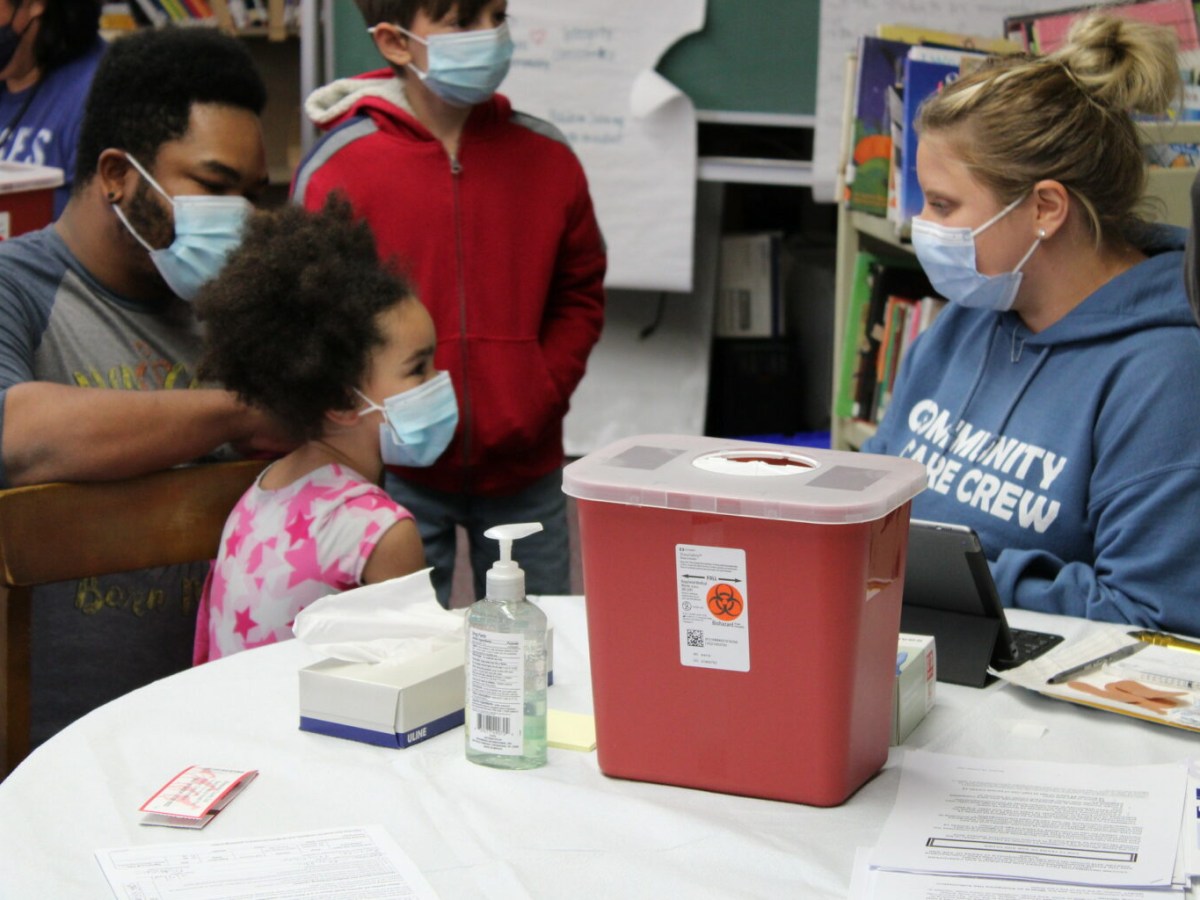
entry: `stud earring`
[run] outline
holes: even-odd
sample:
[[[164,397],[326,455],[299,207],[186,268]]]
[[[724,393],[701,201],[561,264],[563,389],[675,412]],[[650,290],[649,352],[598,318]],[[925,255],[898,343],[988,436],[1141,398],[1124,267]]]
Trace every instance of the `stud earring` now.
[[[1037,233],[1039,240],[1044,240],[1047,236],[1045,228],[1040,228]]]

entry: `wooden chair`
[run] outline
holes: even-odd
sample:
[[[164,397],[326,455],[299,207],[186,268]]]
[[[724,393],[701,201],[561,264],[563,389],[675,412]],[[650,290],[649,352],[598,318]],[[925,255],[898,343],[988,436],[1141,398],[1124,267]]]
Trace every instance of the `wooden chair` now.
[[[239,461],[181,467],[122,481],[44,484],[0,491],[0,751],[0,780],[30,752],[30,659],[31,589],[36,585],[215,558],[224,521],[239,498],[266,465],[263,461]]]

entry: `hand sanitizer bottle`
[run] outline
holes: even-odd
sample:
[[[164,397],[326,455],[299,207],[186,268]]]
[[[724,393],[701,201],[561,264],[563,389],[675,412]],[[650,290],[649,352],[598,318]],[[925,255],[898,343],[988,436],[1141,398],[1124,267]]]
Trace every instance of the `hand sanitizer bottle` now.
[[[540,522],[496,526],[486,531],[485,536],[500,541],[500,558],[487,573],[486,597],[471,606],[466,619],[466,757],[473,762],[498,768],[525,769],[544,765],[547,760],[546,727],[546,643],[547,621],[545,614],[525,597],[525,574],[512,558],[512,541],[543,530]]]

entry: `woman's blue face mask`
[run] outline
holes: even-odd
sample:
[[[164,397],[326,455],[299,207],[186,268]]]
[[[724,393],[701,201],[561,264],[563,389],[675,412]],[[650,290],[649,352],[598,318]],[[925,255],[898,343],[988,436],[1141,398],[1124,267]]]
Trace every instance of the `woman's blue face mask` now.
[[[1004,312],[1012,307],[1022,280],[1021,270],[1043,239],[1040,233],[1013,271],[989,276],[978,272],[974,238],[1014,209],[1024,200],[1024,196],[1014,201],[990,219],[975,229],[964,227],[948,227],[920,218],[912,219],[912,243],[919,261],[933,287],[949,301],[968,307]]]

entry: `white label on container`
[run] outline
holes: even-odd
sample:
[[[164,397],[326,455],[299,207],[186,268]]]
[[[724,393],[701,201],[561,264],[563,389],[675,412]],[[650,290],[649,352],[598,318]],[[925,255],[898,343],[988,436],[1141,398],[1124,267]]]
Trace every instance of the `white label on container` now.
[[[469,629],[466,678],[469,745],[473,750],[504,755],[521,755],[523,748],[524,698],[524,641],[522,635]]]
[[[677,589],[681,664],[688,666],[747,672],[750,668],[748,601],[745,550],[680,544],[676,548]]]

